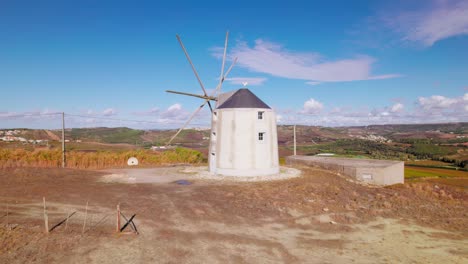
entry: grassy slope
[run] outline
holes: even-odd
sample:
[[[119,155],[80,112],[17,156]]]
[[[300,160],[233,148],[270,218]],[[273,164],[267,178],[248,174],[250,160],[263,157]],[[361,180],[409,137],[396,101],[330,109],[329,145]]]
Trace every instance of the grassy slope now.
[[[442,178],[457,177],[464,178],[468,178],[468,172],[464,171],[460,171],[447,169],[433,168],[411,167],[405,167],[405,178],[409,179],[427,177]]]
[[[135,144],[142,141],[141,136],[145,132],[142,130],[136,130],[124,127],[120,127],[118,128],[75,128],[68,132],[70,138],[73,140],[81,139],[82,140],[88,140],[105,143],[122,143]]]

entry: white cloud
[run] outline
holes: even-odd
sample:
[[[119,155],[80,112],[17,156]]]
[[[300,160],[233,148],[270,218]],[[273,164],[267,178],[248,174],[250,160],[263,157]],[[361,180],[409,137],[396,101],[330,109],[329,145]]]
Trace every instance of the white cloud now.
[[[145,111],[138,111],[131,113],[138,116],[152,116],[157,115],[160,111],[161,110],[157,107],[154,107],[150,109]]]
[[[403,111],[404,107],[404,105],[400,103],[398,103],[394,104],[390,109],[390,112],[395,113],[397,113]]]
[[[189,114],[188,112],[183,109],[181,104],[177,103],[168,107],[167,110],[163,111],[160,115],[160,120],[158,121],[165,123],[170,123],[179,120],[184,120],[188,118]]]
[[[438,41],[455,36],[468,34],[468,1],[464,0],[456,0],[454,1],[435,1],[431,2],[426,6],[415,11],[401,12],[397,14],[386,14],[384,17],[385,23],[393,30],[401,34],[403,40],[420,43],[424,46],[431,46]]]
[[[458,100],[453,98],[449,98],[442,96],[438,95],[434,95],[430,97],[419,97],[417,102],[422,108],[426,110],[439,109],[444,109],[449,107],[456,103],[457,103]]]
[[[309,99],[309,100],[304,103],[303,108],[300,112],[300,113],[307,114],[316,114],[320,112],[323,108],[323,104],[320,102],[312,98]]]
[[[279,114],[276,114],[276,121],[277,123],[281,123],[283,119],[283,116]]]
[[[468,93],[465,93],[462,100],[462,104],[464,105],[464,109],[467,113],[468,111]]]
[[[246,87],[247,86],[254,86],[263,85],[263,84],[267,79],[268,78],[258,77],[235,77],[231,78],[226,78],[225,80],[230,82],[231,84],[242,85],[245,83],[247,83]]]
[[[102,112],[103,117],[104,116],[112,116],[117,114],[117,111],[115,109],[111,108],[108,108],[106,109]]]
[[[58,117],[62,118],[61,117],[62,112],[49,110],[50,109],[47,109],[43,110],[26,111],[22,112],[10,112],[8,111],[4,112],[0,112],[0,119],[14,119],[18,118],[20,119],[22,118],[31,120],[36,119],[34,120],[49,119],[54,119]]]
[[[88,118],[83,121],[87,124],[96,124],[97,123],[97,119],[93,118]]]
[[[239,66],[254,72],[264,73],[283,78],[307,80],[309,84],[313,85],[322,82],[338,82],[362,80],[394,78],[400,76],[396,74],[372,75],[371,71],[371,67],[375,60],[371,57],[367,56],[357,56],[353,58],[334,60],[326,60],[319,54],[310,52],[306,53],[288,51],[280,45],[259,39],[258,38],[252,48],[245,42],[240,42],[234,47],[229,55],[230,59],[237,57]],[[218,56],[219,49],[214,49],[214,55]]]
[[[399,102],[383,107],[370,109],[366,106],[352,107],[334,107],[327,109],[324,104],[312,98],[305,102],[302,109],[294,111],[277,109],[276,112],[281,115],[281,124],[298,124],[309,125],[332,126],[347,126],[377,124],[400,124],[423,123],[468,122],[468,93],[458,97],[447,97],[436,95],[425,97],[421,97],[416,100],[414,107],[407,109],[404,104]],[[309,115],[304,115],[307,113],[312,113]]]

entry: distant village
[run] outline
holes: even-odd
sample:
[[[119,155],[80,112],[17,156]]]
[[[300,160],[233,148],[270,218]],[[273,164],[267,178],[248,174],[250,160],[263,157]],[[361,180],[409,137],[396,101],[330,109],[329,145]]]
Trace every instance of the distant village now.
[[[20,136],[22,131],[20,130],[0,130],[0,141],[9,142],[19,142],[35,144],[43,143],[47,143],[48,141],[49,140],[37,139],[29,139],[29,140],[25,138]]]

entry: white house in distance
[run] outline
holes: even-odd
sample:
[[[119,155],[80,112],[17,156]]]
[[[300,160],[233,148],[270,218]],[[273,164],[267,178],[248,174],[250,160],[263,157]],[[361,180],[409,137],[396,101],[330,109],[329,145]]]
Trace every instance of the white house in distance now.
[[[258,176],[279,174],[279,168],[276,118],[272,109],[249,90],[244,88],[219,95],[216,108],[213,112],[212,116],[211,137],[209,151],[209,169],[211,173],[229,176]]]

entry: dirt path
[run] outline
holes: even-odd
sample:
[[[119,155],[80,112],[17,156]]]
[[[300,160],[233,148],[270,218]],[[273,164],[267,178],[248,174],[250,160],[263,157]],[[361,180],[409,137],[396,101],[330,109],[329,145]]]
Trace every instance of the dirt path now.
[[[384,188],[374,188],[357,185],[326,171],[314,169],[304,170],[302,177],[274,182],[241,183],[201,180],[192,180],[192,185],[179,185],[169,182],[154,184],[143,183],[127,184],[102,182],[103,172],[50,169],[11,169],[0,171],[0,263],[197,263],[462,263],[468,261],[468,201],[466,192],[446,185],[423,182]],[[135,213],[140,236],[115,234],[115,205],[121,203],[122,211],[128,216]],[[66,229],[62,224],[48,235],[43,234],[42,196],[47,198],[50,223],[59,223],[70,212],[75,212]],[[84,206],[89,201],[87,229],[83,235]],[[8,227],[4,207],[9,204]]]
[[[59,141],[61,140],[60,137],[59,137],[55,134],[49,130],[44,130],[52,141],[53,140]]]

